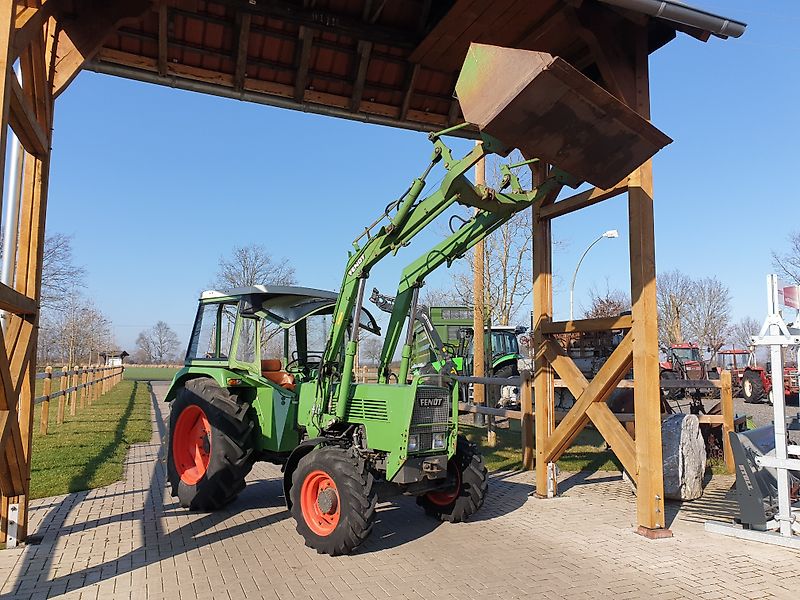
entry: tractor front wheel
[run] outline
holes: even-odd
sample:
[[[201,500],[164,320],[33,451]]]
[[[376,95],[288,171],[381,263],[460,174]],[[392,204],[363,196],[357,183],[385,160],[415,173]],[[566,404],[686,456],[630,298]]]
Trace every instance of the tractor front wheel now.
[[[760,403],[766,395],[760,373],[755,371],[746,371],[743,376],[742,385],[742,394],[745,403]]]
[[[476,446],[463,437],[458,436],[456,452],[448,464],[448,477],[454,484],[448,488],[429,492],[417,498],[417,502],[424,508],[426,513],[442,520],[456,523],[464,521],[480,509],[483,504],[488,489],[487,472],[482,456],[477,450]]]
[[[199,378],[188,381],[179,390],[171,405],[167,469],[173,497],[177,496],[182,507],[198,510],[216,510],[233,500],[245,486],[245,477],[254,463],[252,436],[254,425],[248,413],[249,404],[240,404],[228,390],[220,387],[210,378]]]
[[[367,469],[362,459],[351,449],[329,446],[313,450],[300,460],[292,476],[291,499],[291,513],[296,522],[296,529],[303,537],[307,546],[321,554],[338,555],[349,554],[371,534],[378,495],[373,490],[373,476]]]

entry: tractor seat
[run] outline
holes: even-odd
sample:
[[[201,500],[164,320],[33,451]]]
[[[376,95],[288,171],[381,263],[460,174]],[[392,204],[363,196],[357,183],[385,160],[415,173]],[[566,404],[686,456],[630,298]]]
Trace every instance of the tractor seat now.
[[[279,386],[292,391],[295,389],[295,379],[293,375],[283,370],[280,359],[265,359],[261,361],[262,376],[271,381]]]

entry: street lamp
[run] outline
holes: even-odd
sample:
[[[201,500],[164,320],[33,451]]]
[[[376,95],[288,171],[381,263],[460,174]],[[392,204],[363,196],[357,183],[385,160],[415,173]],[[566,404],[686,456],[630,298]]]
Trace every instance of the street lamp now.
[[[577,264],[570,286],[570,302],[569,320],[573,321],[573,307],[574,287],[577,275],[582,262],[591,248],[600,241],[605,238],[618,238],[619,234],[617,230],[609,230],[605,232],[590,244],[582,254]]]

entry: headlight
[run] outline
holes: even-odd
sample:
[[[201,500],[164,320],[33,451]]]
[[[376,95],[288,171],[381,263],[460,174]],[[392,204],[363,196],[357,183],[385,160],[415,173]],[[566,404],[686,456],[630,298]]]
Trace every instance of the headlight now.
[[[408,449],[407,447],[408,452],[416,452],[418,449],[418,436],[416,435],[410,435],[409,438],[408,445]]]
[[[445,447],[445,433],[434,433],[433,436],[433,449],[441,449]]]

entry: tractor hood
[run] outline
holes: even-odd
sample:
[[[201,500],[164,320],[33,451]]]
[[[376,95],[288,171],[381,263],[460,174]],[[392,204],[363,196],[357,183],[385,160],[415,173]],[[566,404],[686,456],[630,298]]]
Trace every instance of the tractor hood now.
[[[272,286],[258,285],[256,286],[239,288],[223,291],[210,290],[202,293],[200,301],[238,299],[240,303],[245,303],[241,307],[242,312],[266,312],[266,318],[285,328],[290,328],[299,322],[313,315],[332,315],[339,295],[331,291],[311,288],[288,286]],[[380,336],[380,328],[372,315],[366,308],[362,308],[360,328]]]

